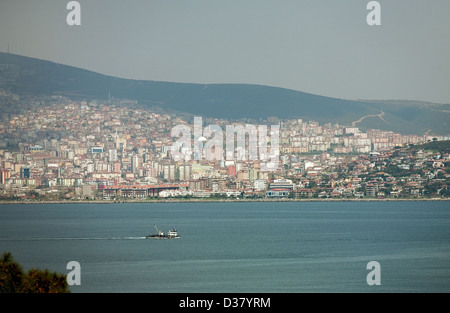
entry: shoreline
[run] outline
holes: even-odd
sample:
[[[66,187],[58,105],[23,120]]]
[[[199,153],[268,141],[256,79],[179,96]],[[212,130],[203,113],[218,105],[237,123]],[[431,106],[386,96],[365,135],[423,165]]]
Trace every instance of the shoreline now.
[[[51,200],[38,201],[34,200],[30,201],[0,201],[0,205],[19,204],[114,204],[137,203],[222,203],[245,202],[271,202],[275,203],[282,202],[397,202],[437,201],[435,202],[444,201],[450,201],[450,198],[413,198],[403,199],[386,198],[382,199],[236,199],[181,199],[166,199],[144,200],[123,200],[119,201],[115,200],[85,200],[49,201]]]

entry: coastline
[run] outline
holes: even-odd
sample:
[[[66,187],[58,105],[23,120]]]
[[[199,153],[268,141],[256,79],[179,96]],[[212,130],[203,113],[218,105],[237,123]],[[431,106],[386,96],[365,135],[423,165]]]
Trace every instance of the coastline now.
[[[450,198],[395,198],[373,199],[375,198],[367,199],[347,199],[339,198],[337,199],[166,199],[144,200],[123,200],[119,201],[111,200],[84,200],[48,201],[50,200],[42,201],[38,201],[34,200],[30,201],[0,201],[0,205],[17,204],[108,204],[141,203],[212,203],[253,202],[271,202],[275,203],[282,202],[384,202],[396,202],[439,201],[450,201]]]

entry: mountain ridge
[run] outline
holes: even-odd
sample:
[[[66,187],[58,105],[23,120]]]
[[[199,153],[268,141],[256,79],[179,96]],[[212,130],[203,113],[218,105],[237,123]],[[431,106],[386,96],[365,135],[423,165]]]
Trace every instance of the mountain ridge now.
[[[170,82],[119,78],[49,61],[7,53],[0,53],[0,88],[17,93],[25,93],[39,95],[62,95],[72,97],[105,99],[109,96],[137,100],[140,104],[202,116],[233,119],[248,118],[258,120],[273,116],[280,118],[302,118],[306,120],[313,120],[323,123],[329,122],[358,127],[362,129],[373,128],[398,132],[405,134],[421,134],[428,132],[439,134],[450,134],[450,104],[439,104],[420,101],[398,100],[349,100],[317,95],[285,88],[250,84],[209,84]]]

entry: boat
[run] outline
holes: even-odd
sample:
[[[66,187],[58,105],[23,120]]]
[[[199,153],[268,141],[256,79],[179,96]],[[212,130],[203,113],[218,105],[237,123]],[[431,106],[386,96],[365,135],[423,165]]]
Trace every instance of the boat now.
[[[146,236],[146,239],[176,239],[180,238],[176,229],[174,228],[170,229],[167,233],[165,233],[159,230],[155,224],[154,226],[157,231],[157,234],[153,234],[149,235]]]

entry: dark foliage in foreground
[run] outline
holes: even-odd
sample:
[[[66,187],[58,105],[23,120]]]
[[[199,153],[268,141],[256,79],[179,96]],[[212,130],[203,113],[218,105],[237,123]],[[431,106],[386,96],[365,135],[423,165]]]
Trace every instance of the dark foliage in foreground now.
[[[35,269],[31,269],[27,272],[24,272],[22,266],[16,262],[10,252],[4,252],[0,259],[0,293],[70,293],[65,274],[60,274],[55,272],[51,272],[47,270]]]

